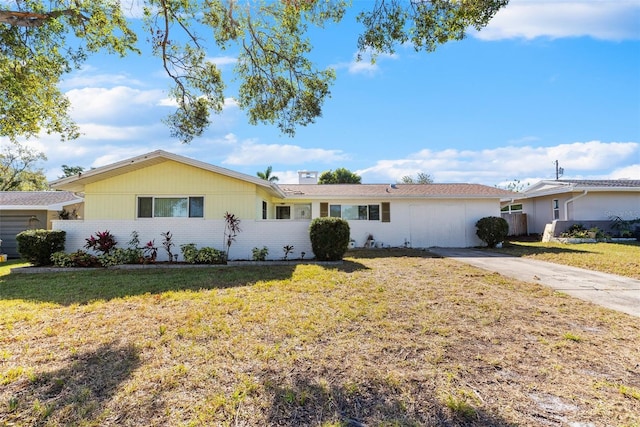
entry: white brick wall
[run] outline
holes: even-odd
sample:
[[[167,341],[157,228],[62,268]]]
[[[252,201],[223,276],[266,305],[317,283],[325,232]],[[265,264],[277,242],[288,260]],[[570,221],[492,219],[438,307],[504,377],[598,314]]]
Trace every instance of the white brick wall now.
[[[168,257],[162,246],[162,238],[161,233],[171,231],[175,245],[171,252],[180,254],[178,260],[182,260],[180,245],[194,242],[198,248],[206,246],[224,250],[224,220],[200,220],[172,218],[163,220],[118,220],[68,221],[59,220],[53,221],[53,229],[67,231],[65,252],[72,252],[83,248],[86,239],[98,232],[109,230],[115,237],[119,247],[126,248],[133,230],[138,232],[141,245],[151,240],[155,240],[155,246],[159,248],[157,261],[166,261]],[[307,259],[313,257],[308,230],[310,221],[255,221],[245,220],[240,223],[241,231],[231,246],[229,255],[229,259],[252,259],[252,248],[265,246],[270,250],[267,259],[278,260],[284,257],[283,245],[294,245],[294,250],[289,255],[289,259],[300,258],[303,250]]]

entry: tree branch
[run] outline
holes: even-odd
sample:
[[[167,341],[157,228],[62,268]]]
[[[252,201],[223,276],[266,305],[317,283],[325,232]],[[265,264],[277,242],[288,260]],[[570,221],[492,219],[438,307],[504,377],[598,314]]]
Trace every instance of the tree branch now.
[[[37,27],[41,26],[46,22],[64,15],[76,17],[81,17],[82,19],[86,19],[78,10],[70,9],[66,9],[64,10],[59,10],[46,13],[23,12],[19,11],[0,11],[0,22],[14,26],[29,27]]]

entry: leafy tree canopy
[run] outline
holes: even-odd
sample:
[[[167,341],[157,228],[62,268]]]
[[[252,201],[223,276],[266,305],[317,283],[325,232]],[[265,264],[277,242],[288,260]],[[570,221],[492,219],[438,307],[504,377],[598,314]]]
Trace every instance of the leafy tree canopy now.
[[[69,166],[65,164],[61,166],[63,173],[64,174],[58,178],[63,178],[77,175],[81,173],[85,170],[84,167],[80,166]]]
[[[239,83],[238,104],[247,111],[250,123],[264,122],[277,125],[284,134],[293,135],[296,127],[310,124],[321,115],[323,102],[335,77],[334,70],[317,68],[308,58],[312,46],[307,34],[309,26],[323,27],[327,23],[340,21],[351,4],[349,0],[264,0],[249,1],[229,0],[190,1],[180,0],[138,0],[132,4],[142,6],[144,27],[138,34],[133,30],[132,21],[125,16],[127,7],[118,0],[18,0],[0,2],[0,123],[0,136],[12,138],[37,136],[42,131],[59,134],[63,140],[78,138],[78,128],[69,115],[69,101],[58,87],[64,75],[81,66],[91,54],[101,51],[120,56],[140,52],[139,38],[144,39],[171,80],[170,95],[177,103],[177,110],[166,119],[173,136],[187,142],[202,134],[210,122],[210,114],[222,112],[225,85],[218,67],[207,59],[220,51],[233,48],[238,51],[235,75]],[[509,0],[372,0],[367,10],[360,13],[356,19],[364,26],[356,44],[361,52],[382,53],[392,53],[399,44],[410,43],[418,50],[433,51],[439,44],[463,38],[469,26],[480,30]]]
[[[355,173],[345,168],[339,168],[334,171],[331,170],[323,172],[319,177],[318,184],[361,184],[361,177]]]
[[[434,182],[432,178],[429,174],[423,172],[419,172],[415,177],[407,175],[402,177],[400,183],[407,184],[431,184]]]
[[[22,145],[16,142],[11,142],[5,146],[0,155],[0,191],[37,191],[49,189],[46,177],[42,169],[38,169],[36,166],[39,161],[45,161],[46,157],[44,153],[35,150]]]

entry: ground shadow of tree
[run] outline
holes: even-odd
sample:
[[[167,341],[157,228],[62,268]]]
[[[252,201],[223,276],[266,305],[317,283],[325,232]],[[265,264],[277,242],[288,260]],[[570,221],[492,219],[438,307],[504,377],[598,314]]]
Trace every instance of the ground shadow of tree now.
[[[105,409],[121,383],[128,379],[140,364],[139,351],[134,345],[110,343],[88,352],[77,355],[69,359],[66,366],[54,371],[29,374],[29,378],[9,384],[1,394],[9,402],[0,413],[0,419],[10,425],[82,425],[105,420]]]
[[[48,302],[64,305],[85,304],[91,301],[102,300],[108,301],[113,299],[146,294],[158,294],[170,291],[195,291],[250,286],[260,281],[289,280],[293,278],[298,264],[271,264],[259,265],[212,267],[185,266],[180,268],[102,269],[32,274],[16,274],[0,277],[0,299],[15,299]],[[346,260],[342,262],[319,264],[322,268],[333,268],[347,273],[369,268],[355,261]]]
[[[514,425],[497,416],[476,408],[472,414],[453,411],[435,397],[436,393],[425,385],[416,385],[410,397],[391,386],[376,385],[347,382],[340,384],[329,384],[321,383],[303,375],[296,377],[291,385],[278,385],[275,378],[266,382],[265,387],[272,397],[268,415],[268,424],[282,426],[337,425],[347,427],[361,427],[378,425],[452,427],[465,426],[486,426],[505,427]]]
[[[373,249],[361,248],[349,250],[345,255],[346,258],[359,259],[387,258],[392,257],[402,257],[425,258],[439,258],[439,256],[425,249],[411,248],[377,248]]]

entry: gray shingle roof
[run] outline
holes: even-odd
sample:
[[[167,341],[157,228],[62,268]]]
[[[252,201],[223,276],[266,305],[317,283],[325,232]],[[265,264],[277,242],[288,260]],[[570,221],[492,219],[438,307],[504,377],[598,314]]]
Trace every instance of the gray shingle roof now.
[[[626,180],[622,179],[616,180],[574,180],[562,179],[557,181],[561,183],[574,184],[575,188],[584,187],[596,187],[623,188],[627,187],[636,188],[640,188],[640,180]]]
[[[7,191],[3,192],[0,192],[0,206],[41,206],[45,208],[49,206],[72,201],[79,199],[74,193],[65,191]]]
[[[409,198],[413,197],[452,198],[463,197],[498,198],[514,196],[513,192],[493,187],[477,184],[454,184],[333,184],[329,185],[297,184],[283,184],[278,185],[287,197],[310,198],[326,197],[357,198],[375,197],[380,198]]]

